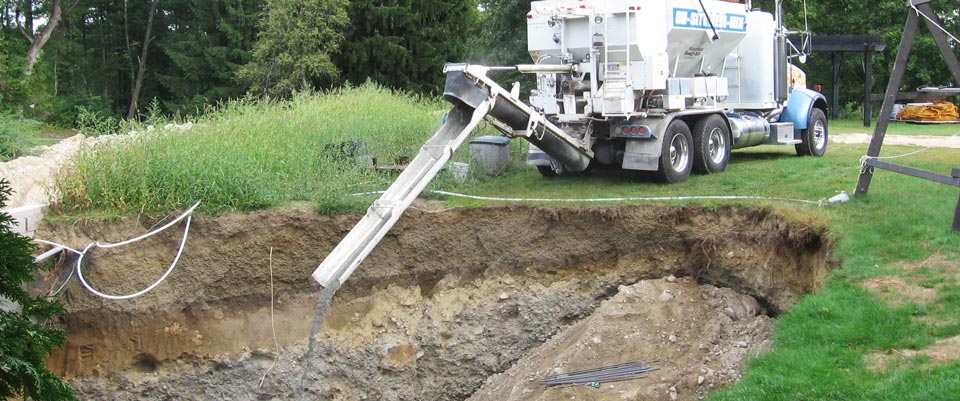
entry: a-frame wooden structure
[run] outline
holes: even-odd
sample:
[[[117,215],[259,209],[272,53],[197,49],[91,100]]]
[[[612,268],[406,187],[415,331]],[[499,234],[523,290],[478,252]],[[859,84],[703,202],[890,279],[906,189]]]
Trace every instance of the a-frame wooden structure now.
[[[893,108],[906,67],[908,58],[916,35],[920,18],[923,18],[941,53],[956,83],[960,84],[960,64],[948,42],[939,19],[927,0],[908,0],[907,18],[902,39],[897,54],[893,70],[885,92],[881,110],[867,154],[863,159],[860,173],[855,191],[855,196],[865,196],[869,188],[875,167],[882,169],[942,183],[960,188],[960,169],[954,167],[950,176],[884,162],[878,159]],[[960,198],[958,198],[952,225],[953,230],[960,231]],[[960,88],[939,89],[945,94],[960,94]]]

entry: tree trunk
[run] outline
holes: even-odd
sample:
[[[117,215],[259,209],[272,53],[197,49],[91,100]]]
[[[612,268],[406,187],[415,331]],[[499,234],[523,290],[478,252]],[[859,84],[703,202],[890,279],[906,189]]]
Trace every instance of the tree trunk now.
[[[143,47],[139,59],[139,63],[137,75],[132,91],[130,104],[126,119],[131,119],[137,114],[138,100],[146,69],[146,61],[148,49],[151,41],[151,37],[153,21],[156,10],[158,0],[151,1]]]
[[[25,3],[24,16],[25,26],[26,30],[32,34],[34,30],[34,15],[33,11],[32,2],[28,0],[23,3]]]
[[[40,52],[42,48],[50,38],[54,30],[62,17],[62,0],[55,0],[47,24],[37,37],[28,37],[30,44],[27,51],[26,58],[26,63],[23,72],[25,76],[31,76],[34,65],[37,63]],[[27,25],[32,27],[32,21],[29,21]],[[32,36],[32,31],[28,33]],[[28,13],[32,16],[32,12]]]

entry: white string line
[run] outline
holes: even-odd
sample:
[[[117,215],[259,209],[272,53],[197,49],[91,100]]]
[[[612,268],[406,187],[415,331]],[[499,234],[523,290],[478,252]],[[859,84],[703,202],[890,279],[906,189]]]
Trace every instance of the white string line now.
[[[820,201],[774,197],[750,196],[737,196],[733,195],[721,196],[685,196],[663,197],[627,197],[605,198],[582,198],[578,199],[564,198],[514,198],[492,197],[462,194],[458,193],[438,190],[428,190],[427,192],[442,195],[469,199],[491,201],[518,202],[610,202],[637,201],[671,201],[694,200],[768,200],[794,202],[812,204],[821,204]],[[384,190],[349,194],[353,196],[374,195],[384,193]]]
[[[895,159],[909,156],[933,149],[938,147],[932,145],[914,151],[899,155],[891,156],[877,156],[873,157],[865,155],[860,158],[859,164],[861,173],[865,172],[867,167],[866,164],[867,160]],[[948,137],[954,137],[960,135],[960,131],[958,131]]]
[[[264,373],[257,388],[261,388],[268,374],[273,370],[277,363],[280,356],[280,349],[277,338],[276,333],[274,310],[275,309],[274,294],[274,287],[273,274],[272,261],[273,247],[269,247],[269,257],[268,262],[270,274],[270,292],[271,296],[270,301],[271,308],[270,310],[272,334],[275,345],[276,354],[272,364]]]
[[[81,252],[74,249],[65,245],[49,241],[34,238],[33,241],[48,245],[55,247],[61,247],[77,254],[81,254]]]

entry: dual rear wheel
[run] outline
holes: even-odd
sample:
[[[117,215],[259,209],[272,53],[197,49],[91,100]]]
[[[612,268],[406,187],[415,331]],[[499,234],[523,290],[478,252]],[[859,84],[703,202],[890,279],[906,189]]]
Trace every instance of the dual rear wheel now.
[[[730,157],[731,147],[729,127],[726,122],[721,116],[714,114],[696,120],[692,132],[686,121],[678,119],[673,120],[668,126],[664,135],[658,171],[656,176],[659,181],[665,183],[676,183],[686,181],[691,171],[701,174],[717,173],[723,171],[727,165]]]

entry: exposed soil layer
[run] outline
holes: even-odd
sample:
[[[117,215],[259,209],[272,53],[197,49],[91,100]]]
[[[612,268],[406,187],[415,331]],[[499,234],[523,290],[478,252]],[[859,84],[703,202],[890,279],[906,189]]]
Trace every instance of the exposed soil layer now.
[[[160,287],[131,301],[108,301],[92,296],[74,281],[64,290],[70,312],[63,320],[70,337],[67,346],[48,361],[51,367],[68,376],[85,399],[290,399],[448,400],[469,398],[490,375],[506,371],[524,357],[529,370],[500,375],[526,381],[545,371],[624,362],[611,356],[629,342],[638,359],[662,358],[661,371],[650,378],[627,382],[635,386],[615,399],[692,399],[707,389],[734,381],[747,354],[762,349],[773,315],[789,307],[801,294],[815,289],[831,267],[828,242],[818,228],[792,224],[766,210],[742,207],[623,206],[588,208],[546,208],[510,206],[407,213],[337,294],[319,335],[315,360],[302,360],[318,293],[309,275],[360,216],[326,217],[293,207],[256,213],[195,218],[180,265]],[[97,250],[84,267],[86,280],[105,293],[123,294],[141,289],[161,275],[174,256],[182,233],[170,231],[142,242],[111,250]],[[154,224],[131,220],[46,226],[37,235],[79,247],[93,241],[116,241],[140,234]],[[668,291],[677,298],[658,307],[643,294]],[[579,353],[577,343],[605,350],[589,358]],[[616,295],[613,310],[594,313],[604,300]],[[476,398],[485,394],[508,385],[492,380]],[[275,295],[273,319],[270,299],[271,265]],[[680,280],[647,280],[673,275]]]

